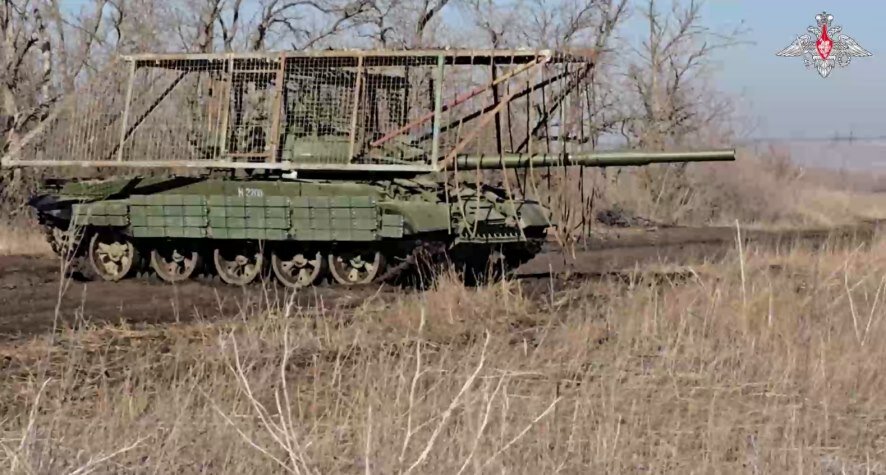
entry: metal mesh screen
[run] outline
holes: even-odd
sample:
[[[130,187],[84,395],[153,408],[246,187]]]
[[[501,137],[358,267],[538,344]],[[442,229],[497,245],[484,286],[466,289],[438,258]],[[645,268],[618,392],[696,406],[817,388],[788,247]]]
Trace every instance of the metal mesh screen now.
[[[125,126],[121,124],[120,129],[125,131],[122,150],[103,158],[123,161],[146,160],[164,160],[181,161],[214,159],[220,156],[218,146],[224,113],[224,88],[222,80],[223,61],[201,62],[183,62],[180,67],[172,69],[148,67],[138,67],[133,75],[131,96],[128,112],[124,112]]]
[[[590,59],[541,52],[521,51],[449,51],[391,52],[366,51],[238,55],[146,55],[131,57],[63,103],[43,139],[28,146],[17,158],[24,163],[41,161],[142,166],[206,166],[219,167],[368,169],[389,166],[419,170],[448,163],[457,155],[485,155],[505,153],[555,153],[580,99],[580,78],[590,70]]]

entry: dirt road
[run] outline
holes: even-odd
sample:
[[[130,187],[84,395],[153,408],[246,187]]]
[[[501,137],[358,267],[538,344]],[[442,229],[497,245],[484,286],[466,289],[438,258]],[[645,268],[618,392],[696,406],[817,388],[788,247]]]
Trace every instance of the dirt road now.
[[[167,285],[153,278],[141,278],[115,283],[71,281],[60,301],[59,262],[50,258],[21,256],[0,256],[0,341],[50,331],[55,323],[66,326],[87,323],[96,324],[125,321],[133,325],[201,319],[211,320],[249,314],[249,306],[276,301],[285,291],[275,286],[255,286],[245,289],[226,286],[211,280],[198,280],[175,286]],[[736,230],[732,228],[665,228],[656,230],[625,230],[601,236],[584,249],[577,249],[575,255],[560,252],[553,246],[519,269],[518,276],[530,280],[566,272],[588,276],[632,269],[636,266],[661,263],[690,264],[717,258],[736,248]],[[743,232],[743,238],[751,246],[788,246],[799,241],[820,245],[826,242],[870,242],[880,226],[876,223],[852,228],[816,231],[770,232]],[[369,296],[380,292],[377,288],[347,289],[321,286],[299,295],[300,304],[321,302],[332,310],[353,307]],[[396,298],[395,290],[385,294],[390,298]]]
[[[523,277],[544,276],[553,273],[574,273],[584,275],[593,275],[631,269],[636,265],[665,264],[678,264],[687,265],[707,260],[716,260],[737,249],[737,236],[740,234],[746,250],[760,247],[769,249],[788,248],[797,244],[820,246],[827,244],[836,246],[855,243],[870,243],[881,229],[886,229],[886,222],[871,222],[856,226],[827,229],[789,230],[778,231],[742,230],[730,227],[635,229],[616,230],[602,234],[590,242],[586,248],[577,248],[573,257],[572,252],[560,252],[557,246],[551,246],[534,259],[520,268],[520,273]]]

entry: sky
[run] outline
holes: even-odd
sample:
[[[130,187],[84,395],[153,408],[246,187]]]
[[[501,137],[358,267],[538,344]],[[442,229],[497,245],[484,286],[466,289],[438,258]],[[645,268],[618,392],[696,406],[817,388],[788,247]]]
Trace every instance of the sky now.
[[[793,0],[718,0],[708,0],[703,13],[706,24],[716,28],[731,29],[743,20],[750,31],[746,37],[754,44],[736,46],[719,54],[719,65],[716,78],[720,89],[740,97],[742,108],[757,120],[757,127],[751,135],[756,138],[823,139],[835,136],[886,137],[886,91],[883,86],[886,78],[886,30],[881,23],[886,16],[886,2],[864,0],[821,2]],[[805,68],[801,58],[783,58],[775,55],[816,22],[814,16],[824,10],[834,16],[834,23],[843,27],[843,33],[849,35],[874,55],[866,58],[854,58],[846,69],[838,67],[825,79],[814,70]]]

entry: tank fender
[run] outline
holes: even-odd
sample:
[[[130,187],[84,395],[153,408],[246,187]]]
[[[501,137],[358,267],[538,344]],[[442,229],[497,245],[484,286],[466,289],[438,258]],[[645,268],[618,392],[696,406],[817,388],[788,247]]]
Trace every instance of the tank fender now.
[[[537,203],[531,202],[522,203],[518,208],[521,222],[522,222],[524,227],[541,227],[554,226],[557,224],[554,217],[548,209]]]
[[[379,202],[379,207],[385,214],[394,214],[402,216],[406,225],[406,234],[414,234],[432,232],[445,231],[449,229],[450,221],[450,217],[448,207],[443,203],[418,202],[396,201]]]
[[[67,221],[71,220],[71,203],[77,200],[66,200],[57,196],[45,194],[32,196],[28,201],[28,205],[34,209],[40,215],[47,216],[58,220]]]

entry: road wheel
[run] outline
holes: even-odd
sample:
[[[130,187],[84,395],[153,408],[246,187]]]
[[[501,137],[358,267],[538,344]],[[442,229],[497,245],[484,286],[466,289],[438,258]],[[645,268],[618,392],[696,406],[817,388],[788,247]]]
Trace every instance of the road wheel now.
[[[328,262],[331,274],[338,283],[345,285],[354,285],[367,284],[372,282],[379,276],[384,265],[384,259],[380,251],[346,251],[341,253],[330,253],[328,257]]]
[[[324,259],[320,251],[313,254],[305,252],[278,249],[271,254],[271,264],[274,274],[281,283],[290,288],[296,289],[311,286],[317,281],[325,267]]]
[[[217,248],[214,251],[214,266],[220,278],[225,282],[232,285],[248,285],[258,277],[262,270],[264,263],[264,257],[260,251],[256,250],[232,250]]]
[[[167,245],[151,250],[150,266],[163,281],[170,283],[176,283],[188,280],[193,275],[199,264],[200,259],[199,254],[196,250],[190,249],[185,246],[175,244]]]
[[[130,238],[122,234],[110,231],[98,231],[91,237],[88,252],[88,265],[90,271],[105,281],[116,282],[125,278],[133,271],[134,265],[138,259],[137,252]]]

